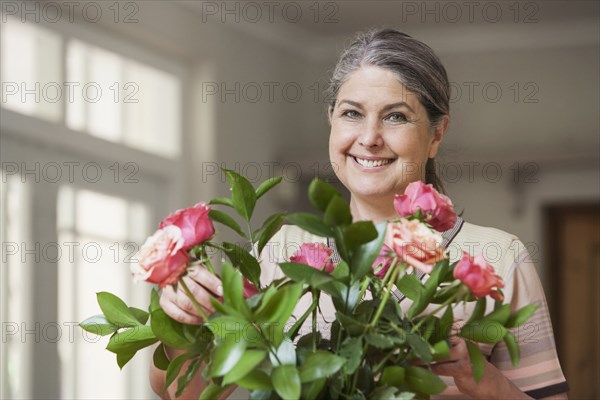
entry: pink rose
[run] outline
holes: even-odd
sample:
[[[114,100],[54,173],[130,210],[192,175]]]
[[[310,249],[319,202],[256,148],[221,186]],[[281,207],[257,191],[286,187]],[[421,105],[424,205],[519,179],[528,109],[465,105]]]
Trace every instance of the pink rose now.
[[[321,243],[303,243],[298,251],[290,257],[290,261],[297,263],[305,264],[320,270],[324,270],[328,273],[332,272],[335,266],[330,259],[334,251]]]
[[[382,248],[373,265],[374,275],[381,279],[383,279],[391,266],[393,262],[393,250],[387,244],[383,244]]]
[[[131,266],[134,281],[145,281],[158,284],[161,288],[165,286],[175,284],[179,278],[186,271],[189,256],[183,249],[184,239],[180,228],[176,226],[171,225],[157,231],[150,237],[146,241],[138,253],[139,263]]]
[[[244,278],[243,281],[243,294],[244,298],[249,298],[253,296],[259,292],[255,285],[251,283],[248,279]]]
[[[162,228],[172,225],[178,226],[181,230],[184,241],[183,249],[187,250],[196,245],[204,242],[214,235],[215,230],[211,220],[208,215],[210,208],[203,203],[197,203],[194,207],[178,210],[167,217],[160,223],[159,227]]]
[[[452,228],[456,222],[457,217],[454,211],[452,201],[446,196],[441,194],[435,190],[431,184],[425,184],[421,181],[416,181],[409,184],[403,195],[395,195],[394,202],[394,206],[397,213],[402,217],[406,217],[416,213],[420,208],[426,222],[439,232],[442,232]]]
[[[496,300],[503,300],[503,296],[497,289],[504,287],[503,281],[501,277],[494,273],[494,268],[480,255],[473,257],[468,252],[463,252],[463,256],[454,269],[453,275],[457,279],[461,280],[471,291],[475,297],[484,297],[489,295]]]
[[[445,258],[445,248],[441,245],[442,241],[441,235],[433,231],[424,224],[417,220],[412,220],[402,219],[398,222],[388,224],[386,235],[387,237],[386,243],[390,243],[396,254],[403,262],[425,273],[430,273],[435,263]]]

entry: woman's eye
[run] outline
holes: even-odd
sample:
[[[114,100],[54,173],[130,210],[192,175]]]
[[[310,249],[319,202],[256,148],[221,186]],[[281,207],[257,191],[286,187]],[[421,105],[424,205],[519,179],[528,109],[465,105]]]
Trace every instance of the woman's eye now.
[[[407,121],[407,119],[405,115],[401,113],[393,113],[386,117],[386,119],[392,122],[403,122]]]
[[[347,110],[343,112],[342,115],[343,116],[351,118],[358,118],[360,115],[357,111],[353,110]]]

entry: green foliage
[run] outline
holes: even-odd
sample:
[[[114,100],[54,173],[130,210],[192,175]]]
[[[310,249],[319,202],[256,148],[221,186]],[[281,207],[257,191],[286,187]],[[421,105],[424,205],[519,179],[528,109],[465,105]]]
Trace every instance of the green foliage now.
[[[484,373],[485,361],[477,343],[494,344],[504,340],[514,366],[519,362],[519,345],[509,329],[522,325],[536,310],[537,306],[527,306],[511,314],[510,305],[497,301],[492,312],[486,315],[487,298],[476,299],[465,285],[453,276],[454,265],[446,259],[436,263],[430,275],[421,281],[415,274],[407,274],[407,266],[396,258],[383,280],[372,273],[373,264],[383,245],[387,223],[374,224],[369,221],[353,221],[349,206],[337,190],[328,183],[315,179],[309,186],[309,200],[318,213],[274,214],[267,218],[257,230],[250,225],[257,201],[281,181],[280,177],[267,179],[255,189],[247,179],[230,170],[224,170],[231,192],[231,198],[215,198],[209,204],[229,207],[236,215],[212,209],[209,214],[210,219],[229,228],[241,238],[241,242],[212,242],[196,246],[190,251],[194,263],[210,263],[206,245],[222,251],[228,258],[221,263],[221,281],[224,289],[223,298],[209,298],[215,312],[201,325],[185,325],[169,317],[161,307],[159,291],[152,289],[148,312],[127,305],[118,297],[106,292],[96,294],[103,314],[93,316],[80,323],[82,329],[95,334],[110,337],[107,349],[116,354],[121,369],[141,349],[160,341],[153,354],[153,365],[166,372],[165,388],[177,381],[177,397],[194,379],[205,379],[208,384],[199,399],[217,398],[234,384],[251,390],[250,399],[409,399],[426,398],[444,391],[444,382],[429,370],[427,365],[450,357],[449,339],[454,318],[453,308],[460,302],[476,302],[472,315],[457,334],[465,339],[474,377],[478,382]],[[261,269],[257,258],[280,229],[286,220],[315,235],[334,239],[342,260],[331,273],[298,263],[284,262],[279,264],[283,276],[262,288],[260,284]],[[320,298],[333,303],[336,315],[328,335],[322,334]],[[412,302],[405,313],[391,293],[394,286]],[[248,299],[244,298],[244,276],[259,289],[259,293]],[[166,347],[181,349],[180,355],[171,360],[167,358]],[[409,218],[422,220],[420,213]]]

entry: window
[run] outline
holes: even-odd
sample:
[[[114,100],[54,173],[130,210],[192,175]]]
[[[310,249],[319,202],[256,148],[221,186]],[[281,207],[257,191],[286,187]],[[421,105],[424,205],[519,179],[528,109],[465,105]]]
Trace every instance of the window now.
[[[142,308],[148,304],[150,285],[133,285],[128,264],[135,262],[135,255],[149,228],[149,208],[141,203],[88,190],[77,189],[71,186],[63,186],[58,193],[58,243],[63,247],[63,255],[59,261],[59,319],[62,325],[68,326],[100,312],[94,293],[108,291],[117,295],[128,304]],[[73,342],[62,340],[59,344],[62,372],[61,398],[94,399],[99,397],[118,399],[144,397],[144,392],[134,384],[133,376],[147,373],[150,349],[143,350],[121,371],[116,363],[116,355],[105,350],[109,337],[99,337],[76,328]],[[93,370],[89,365],[93,359]]]
[[[175,158],[180,154],[181,120],[181,79],[174,74],[137,61],[133,59],[74,38],[67,38],[40,26],[22,22],[12,17],[6,17],[7,22],[2,23],[2,51],[1,55],[2,107],[23,114],[54,122],[63,123],[65,127],[113,142],[119,143],[164,157]]]
[[[60,100],[60,86],[62,71],[62,38],[56,33],[37,25],[21,23],[16,19],[8,17],[6,22],[1,25],[1,64],[0,73],[2,85],[2,106],[14,111],[44,119],[53,122],[58,122],[62,120],[62,106]]]
[[[32,330],[30,299],[26,294],[31,292],[31,263],[20,262],[25,253],[21,251],[24,246],[31,248],[28,229],[29,216],[27,203],[28,197],[28,186],[16,176],[8,176],[2,171],[0,218],[2,222],[2,264],[0,280],[0,292],[2,296],[0,312],[2,323],[2,332],[0,357],[2,370],[0,392],[1,398],[30,398],[30,375],[26,372],[30,369],[31,347],[22,337],[25,329]]]
[[[94,292],[114,292],[130,305],[143,308],[148,304],[150,284],[132,284],[129,266],[139,246],[152,231],[158,217],[174,207],[173,201],[183,196],[183,163],[181,159],[182,99],[186,68],[157,53],[152,53],[126,40],[116,40],[100,30],[73,25],[24,23],[5,15],[6,22],[1,23],[1,132],[2,176],[0,214],[3,242],[0,287],[0,310],[3,326],[0,360],[0,398],[151,398],[147,374],[152,349],[143,350],[121,372],[116,363],[116,356],[104,349],[109,337],[95,337],[76,326],[84,319],[100,312]],[[34,254],[26,253],[37,245]],[[98,171],[102,179],[93,179]],[[35,321],[43,321],[36,329]],[[57,329],[61,337],[56,340]]]

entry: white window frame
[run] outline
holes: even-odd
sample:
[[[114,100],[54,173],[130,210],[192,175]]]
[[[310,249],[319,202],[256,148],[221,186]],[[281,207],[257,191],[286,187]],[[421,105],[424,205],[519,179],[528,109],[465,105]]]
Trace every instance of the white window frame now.
[[[27,144],[59,154],[67,154],[68,159],[90,160],[100,163],[107,169],[116,161],[122,164],[134,161],[139,168],[141,181],[146,177],[161,184],[162,191],[153,200],[155,207],[153,216],[155,220],[181,205],[181,200],[186,194],[186,169],[183,157],[168,158],[133,148],[121,143],[116,143],[95,137],[87,133],[69,129],[66,124],[66,105],[63,101],[61,119],[59,123],[52,123],[36,117],[22,114],[0,107],[0,132],[2,161],[22,162],[18,153],[11,154],[12,145]],[[188,128],[187,118],[190,93],[187,83],[191,82],[189,67],[182,62],[172,61],[169,56],[146,50],[134,42],[88,25],[84,27],[72,23],[62,22],[51,24],[40,22],[44,27],[53,31],[60,35],[63,41],[63,63],[62,78],[66,80],[66,58],[67,40],[77,39],[89,44],[104,48],[123,56],[174,75],[181,83],[180,137],[179,141],[181,145],[180,155],[186,154],[186,138],[185,133]],[[44,218],[32,218],[30,228],[33,243],[57,239],[57,226],[56,215],[58,190],[56,184],[53,189],[45,185],[33,185],[34,190],[43,196],[43,209],[40,201],[32,203],[29,212],[35,216],[44,216]],[[25,382],[30,381],[37,376],[43,376],[49,365],[60,366],[59,352],[50,350],[43,353],[44,363],[39,363],[29,360],[29,376],[24,377]],[[28,397],[53,397],[61,392],[60,379],[55,382],[44,382],[39,389],[32,387]],[[43,287],[48,291],[48,283],[29,275],[29,280],[33,286],[33,291]],[[102,188],[94,186],[93,190],[99,190],[105,193],[119,195],[124,193],[109,185]],[[143,195],[130,188],[125,188],[128,198]],[[5,382],[6,374],[3,362],[0,381]],[[28,314],[33,315],[34,311],[41,304],[32,304]],[[58,287],[54,286],[52,295],[56,300]],[[135,372],[147,377],[147,370]],[[49,210],[54,210],[48,214],[43,214]],[[42,386],[50,384],[55,387]],[[55,264],[53,270],[57,271]]]

